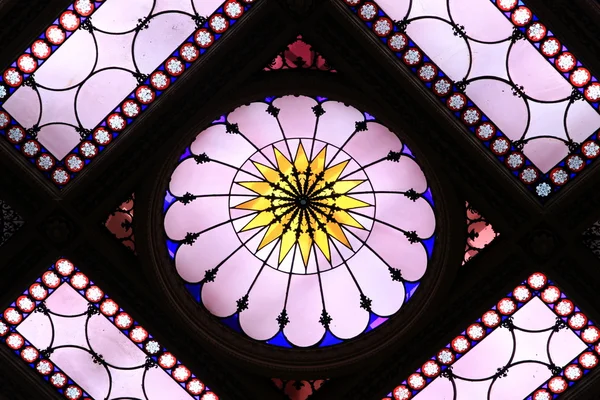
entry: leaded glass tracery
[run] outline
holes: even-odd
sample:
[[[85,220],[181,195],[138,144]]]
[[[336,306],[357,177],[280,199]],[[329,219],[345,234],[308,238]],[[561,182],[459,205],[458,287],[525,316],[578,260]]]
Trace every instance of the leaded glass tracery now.
[[[166,0],[131,0],[126,5],[117,0],[96,1],[90,0],[75,0],[0,77],[0,133],[32,163],[58,186],[63,187],[73,178],[130,125],[240,18],[248,11],[255,0],[184,0],[177,2]]]
[[[154,400],[174,399],[219,400],[216,395],[172,354],[165,349],[155,338],[68,260],[60,259],[28,288],[0,317],[0,340],[67,399],[105,399],[130,398]]]
[[[600,154],[600,145],[597,141],[597,131],[600,126],[598,107],[600,99],[600,83],[543,23],[526,6],[523,1],[509,0],[429,1],[425,0],[407,1],[380,0],[376,2],[360,0],[344,0],[374,33],[446,106],[507,168],[541,199],[545,199],[575,177]]]
[[[407,146],[372,116],[339,102],[320,97],[286,96],[272,97],[240,107],[217,120],[199,135],[181,157],[179,165],[172,174],[164,205],[167,248],[177,271],[196,300],[224,323],[254,339],[272,345],[288,347],[331,346],[374,329],[394,314],[411,298],[426,270],[434,244],[435,222],[433,199],[424,174]]]
[[[574,385],[598,365],[600,354],[600,329],[551,281],[543,273],[534,273],[484,314],[391,392],[385,400],[416,400],[487,399],[491,400],[510,399],[540,400],[555,399]]]
[[[600,222],[597,221],[585,231],[583,232],[582,239],[584,245],[589,248],[596,257],[600,258]]]
[[[0,247],[9,239],[24,225],[24,221],[22,218],[9,204],[2,200],[0,200],[0,227],[1,231],[0,238]]]

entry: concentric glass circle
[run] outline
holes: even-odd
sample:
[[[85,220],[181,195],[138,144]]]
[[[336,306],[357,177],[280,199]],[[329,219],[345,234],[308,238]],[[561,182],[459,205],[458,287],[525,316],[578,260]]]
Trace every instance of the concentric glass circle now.
[[[339,266],[347,262],[364,244],[373,226],[375,197],[373,188],[361,166],[347,153],[335,146],[319,140],[304,138],[281,140],[256,151],[242,166],[233,181],[230,194],[230,213],[231,223],[241,242],[258,258],[272,268],[296,274],[310,274]],[[291,228],[286,236],[281,232],[281,244],[276,252],[276,244],[261,246],[266,235],[268,239],[280,237],[268,233],[270,228],[273,233],[280,226],[276,224],[261,225],[279,215],[285,220],[301,225],[305,224],[306,232],[302,232],[297,241],[295,229]],[[281,163],[289,165],[289,179],[281,181],[287,188],[272,188],[273,183],[264,184],[264,176],[251,173],[255,168],[265,166],[279,173]],[[303,162],[302,153],[310,160],[322,161],[322,167],[305,174],[295,165]],[[336,222],[346,222],[340,226],[351,224],[361,236],[344,235]],[[333,181],[330,189],[327,180],[317,178],[321,172],[324,178],[327,171],[340,174],[339,183]],[[275,212],[267,210],[249,215],[249,211],[256,211],[266,204],[265,199],[269,201],[268,206],[276,208]],[[333,235],[344,246],[330,248],[328,237]],[[341,191],[346,191],[341,185],[358,189],[344,200]],[[345,170],[354,171],[351,179],[343,179]],[[301,250],[290,257],[285,257],[293,248]],[[258,190],[248,199],[248,188]],[[341,210],[335,212],[332,208],[339,203]],[[247,229],[258,224],[264,229]],[[285,156],[295,149],[294,158]],[[321,251],[313,252],[312,243]],[[356,210],[353,217],[347,210]],[[302,262],[296,261],[296,257],[302,257]],[[267,192],[260,192],[261,185]],[[331,226],[330,217],[335,220]],[[294,244],[303,245],[299,249]]]
[[[171,177],[164,204],[164,225],[167,247],[177,272],[194,298],[223,323],[252,339],[273,345],[287,347],[312,347],[338,344],[376,328],[401,309],[414,293],[427,270],[433,248],[436,223],[433,200],[424,174],[411,152],[396,135],[370,115],[340,102],[320,97],[286,96],[270,98],[239,107],[217,120],[199,134],[182,156]]]

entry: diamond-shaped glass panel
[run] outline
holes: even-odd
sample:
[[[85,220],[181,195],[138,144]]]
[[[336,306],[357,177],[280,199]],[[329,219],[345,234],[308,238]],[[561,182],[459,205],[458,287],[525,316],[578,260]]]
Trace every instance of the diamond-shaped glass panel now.
[[[170,399],[175,400],[193,399],[218,400],[216,395],[172,354],[165,349],[148,331],[141,326],[98,286],[66,259],[60,259],[53,265],[5,310],[0,321],[0,340],[67,399],[93,398],[97,399],[118,398]]]
[[[494,305],[435,355],[423,363],[421,367],[393,390],[385,400],[435,400],[463,398],[468,399],[522,399],[533,400],[552,399],[571,388],[592,369],[598,365],[600,348],[600,329],[552,282],[543,273],[535,273]]]

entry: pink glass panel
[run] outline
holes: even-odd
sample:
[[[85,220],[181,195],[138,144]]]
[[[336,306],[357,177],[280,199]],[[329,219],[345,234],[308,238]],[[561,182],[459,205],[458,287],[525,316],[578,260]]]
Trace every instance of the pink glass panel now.
[[[106,0],[93,15],[92,25],[101,31],[95,30],[93,35],[83,29],[76,30],[35,72],[35,81],[40,86],[39,95],[31,95],[32,89],[22,85],[2,106],[26,129],[38,124],[42,129],[38,139],[59,161],[82,140],[74,128],[92,129],[138,85],[133,73],[138,72],[149,74],[175,50],[196,28],[190,1],[159,0],[153,9],[153,0],[133,0],[124,5],[119,0]],[[223,0],[197,0],[199,12],[209,14],[221,4]],[[148,20],[147,26],[137,33],[132,31],[140,24],[139,20]],[[63,105],[55,111],[57,103]],[[44,131],[45,126],[53,128]],[[37,102],[42,104],[42,112]],[[78,123],[73,110],[79,119]]]
[[[319,319],[323,306],[319,282],[319,276],[316,274],[302,275],[295,276],[290,282],[290,287],[288,291],[287,313],[289,314],[290,322],[284,329],[284,333],[288,339],[299,346],[309,346],[319,341],[323,336],[325,332],[325,327],[319,323]],[[323,292],[327,294],[327,289],[323,282]],[[351,304],[352,308],[355,304]]]
[[[215,316],[226,318],[238,313],[241,329],[254,340],[269,340],[280,331],[292,345],[310,347],[320,342],[327,331],[341,340],[356,337],[366,330],[372,312],[388,317],[398,311],[408,297],[402,280],[417,281],[426,273],[429,255],[422,241],[434,235],[436,220],[423,172],[397,135],[368,115],[340,102],[302,96],[282,96],[266,102],[254,102],[237,108],[198,135],[171,176],[164,227],[169,240],[180,244],[173,256],[178,274],[188,283],[201,283],[202,303]],[[303,153],[310,164],[322,153],[324,171],[332,171],[341,166],[332,182],[356,181],[343,194],[353,205],[335,212],[346,221],[339,224],[339,232],[323,231],[325,242],[308,241],[308,250],[302,248],[300,242],[293,242],[283,254],[285,235],[272,230],[274,214],[267,207],[276,207],[267,193],[247,186],[249,182],[273,189],[287,184],[279,170],[289,163],[298,169],[305,168],[295,164]],[[305,218],[317,221],[329,206],[322,205]],[[301,236],[309,237],[307,223],[300,222]],[[290,182],[306,178],[288,175]],[[394,280],[390,272],[396,270],[402,272]],[[295,188],[287,190],[307,190],[290,183]],[[271,242],[264,239],[271,234],[275,235]],[[241,206],[252,202],[261,206]]]
[[[176,259],[176,263],[177,269],[182,278],[189,282],[199,282],[205,277],[205,271],[211,269],[219,264],[240,248],[240,242],[237,238],[235,232],[226,221],[221,221],[225,223],[204,233],[193,245],[182,247],[177,254]],[[201,264],[197,260],[202,260]],[[238,251],[245,251],[241,249]]]
[[[313,138],[317,118],[312,108],[318,105],[316,100],[309,97],[302,97],[298,98],[290,97],[283,97],[273,101],[273,105],[280,109],[278,119],[282,131],[286,139],[299,138]]]
[[[369,321],[369,314],[366,309],[361,308],[359,289],[352,279],[352,276],[349,270],[345,268],[337,268],[322,274],[322,287],[325,300],[325,308],[336,322],[330,328],[333,334],[342,339],[349,339],[357,336],[366,329]],[[403,293],[401,291],[396,295],[400,297]]]
[[[202,303],[215,315],[221,317],[226,317],[235,313],[237,306],[237,300],[243,297],[247,292],[259,272],[262,265],[261,261],[255,257],[249,257],[243,252],[237,252],[221,266],[220,271],[211,285],[207,285],[202,292]]]
[[[576,382],[585,371],[593,368],[598,364],[600,347],[589,346],[597,343],[600,338],[600,332],[560,290],[541,273],[535,273],[460,334],[435,356],[424,363],[420,369],[392,391],[385,400],[407,400],[411,398],[420,400],[461,399],[525,399],[530,400],[551,399],[553,394],[562,393],[569,385],[569,381]]]
[[[319,119],[316,136],[318,139],[335,146],[339,148],[349,139],[356,129],[356,122],[364,119],[363,114],[358,110],[352,107],[347,106],[341,102],[332,102],[325,102],[322,106],[325,112]]]
[[[492,1],[486,0],[415,0],[411,3],[407,0],[380,0],[376,3],[394,20],[400,21],[407,17],[408,26],[405,33],[454,81],[467,80],[466,93],[473,101],[511,140],[524,140],[523,153],[545,174],[569,153],[568,142],[581,143],[600,127],[600,114],[586,101],[577,101],[567,107],[574,86],[550,63],[545,59],[531,42],[523,40],[510,41],[513,25]],[[513,95],[513,85],[522,86],[522,94]],[[563,119],[572,121],[564,131]],[[464,28],[463,33],[457,32],[459,28]],[[531,121],[527,126],[527,115]],[[559,103],[543,103],[549,101]]]
[[[77,270],[71,262],[62,258],[39,279],[14,303],[7,309],[0,324],[0,336],[6,344],[18,353],[42,375],[48,375],[52,384],[64,379],[72,379],[69,385],[54,385],[63,389],[69,399],[78,391],[86,398],[146,398],[150,400],[169,399],[178,400],[193,399],[204,393],[211,399],[218,400],[198,379],[169,353],[143,328],[139,325],[85,275]]]
[[[389,316],[398,311],[404,302],[404,287],[401,282],[390,280],[388,266],[372,251],[365,249],[358,253],[348,261],[348,266],[358,281],[361,282],[361,287],[365,295],[372,300],[372,310],[379,315],[384,316]]]
[[[376,223],[371,233],[372,249],[385,260],[389,266],[401,270],[404,278],[410,281],[415,281],[420,279],[425,273],[427,266],[427,254],[421,243],[411,243],[405,235],[400,231],[382,223]],[[400,257],[394,256],[397,252],[403,255]]]
[[[280,328],[277,319],[285,305],[285,300],[288,280],[289,276],[274,269],[270,268],[265,268],[258,276],[253,290],[249,293],[249,302],[253,306],[241,313],[240,318],[240,324],[245,333],[253,339],[262,340],[266,340],[276,335]]]

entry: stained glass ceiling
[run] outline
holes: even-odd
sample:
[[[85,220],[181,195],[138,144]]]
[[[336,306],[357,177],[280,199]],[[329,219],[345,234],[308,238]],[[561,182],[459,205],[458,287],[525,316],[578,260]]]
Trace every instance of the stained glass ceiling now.
[[[59,187],[63,187],[108,146],[230,28],[240,18],[249,10],[254,0],[183,0],[175,2],[168,0],[132,0],[124,3],[118,0],[95,1],[91,0],[75,0],[2,74],[0,78],[0,134]]]
[[[580,111],[598,108],[592,97],[597,87],[595,78],[577,90],[581,97],[572,91],[566,98],[565,82],[577,88],[583,66],[576,61],[572,70],[552,77],[560,66],[559,56],[570,52],[561,46],[558,56],[545,58],[551,61],[538,69],[548,85],[543,88],[539,77],[526,71],[530,65],[543,65],[532,61],[554,36],[545,29],[537,45],[532,37],[541,23],[534,15],[529,24],[518,28],[523,37],[512,28],[511,37],[502,42],[486,43],[480,38],[470,36],[474,22],[465,17],[442,21],[453,16],[451,7],[447,16],[432,2],[413,2],[414,11],[395,11],[410,17],[405,20],[381,22],[385,17],[384,12],[375,8],[377,15],[365,23],[376,35],[383,24],[392,27],[387,38],[396,33],[406,34],[406,48],[397,55],[433,92],[441,90],[436,84],[447,78],[450,89],[446,96],[439,95],[444,104],[520,179],[527,181],[526,168],[535,168],[538,180],[526,184],[536,195],[545,196],[544,182],[555,192],[593,160],[599,147],[596,142],[577,137],[569,128],[580,126],[571,121],[582,117],[583,125],[595,127],[591,114]],[[186,71],[191,65],[192,44],[200,56],[205,50],[198,42],[196,30],[213,34],[211,44],[220,37],[211,18],[205,21],[193,8],[197,1],[190,1],[194,32],[174,45],[175,52],[164,51],[164,56],[152,67],[145,63],[152,55],[142,54],[137,62],[136,39],[124,39],[128,35],[137,38],[160,34],[154,31],[163,17],[175,22],[178,8],[165,8],[173,0],[156,0],[154,8],[133,25],[134,18],[128,21],[132,27],[130,32],[108,34],[101,18],[86,18],[86,13],[104,9],[112,0],[100,2],[78,1],[53,24],[65,33],[64,45],[51,44],[56,30],[47,31],[4,73],[0,72],[0,95],[6,93],[0,121],[5,127],[0,132],[49,178],[61,188],[121,133],[112,122],[119,116],[128,126],[135,121],[135,115],[125,115],[133,109],[143,113],[162,91],[156,86],[155,73],[164,73],[166,85],[171,87],[180,75],[172,67],[179,61]],[[59,392],[67,398],[141,397],[140,390],[150,399],[175,398],[218,399],[209,389],[135,321],[85,275],[66,260],[60,260],[23,292],[0,318],[0,341]],[[466,393],[469,400],[477,393],[492,393],[491,398],[509,398],[516,393],[518,397],[536,400],[555,398],[575,385],[598,365],[600,331],[558,287],[540,274],[536,274],[502,299],[437,353],[390,393],[392,399],[420,398],[451,399]],[[74,68],[71,88],[65,82],[66,69],[57,67],[61,62],[84,67],[89,60],[68,58],[69,41],[77,42],[77,34],[90,35],[97,46],[93,68],[84,74]],[[467,69],[477,70],[477,57],[494,59],[494,51],[506,46],[506,77],[495,71],[480,75],[465,73],[466,80],[459,80],[461,73],[454,70],[465,55],[464,45],[469,58]],[[302,41],[295,41],[281,55],[282,69],[298,67],[293,56],[301,55],[304,68],[312,60],[320,60],[309,68],[327,70],[326,63]],[[469,232],[477,232],[481,235],[467,245],[466,260],[495,238],[494,230],[474,211],[468,208]],[[284,160],[273,151],[260,160],[275,163],[287,161],[296,168],[304,162],[316,161],[311,155],[305,160],[299,155],[303,143],[310,138],[296,138],[275,149],[288,155]],[[134,245],[131,230],[126,228],[133,215],[133,201],[127,201],[107,224],[128,245]],[[309,241],[311,252],[303,254],[302,241],[296,239],[289,254],[299,253],[297,265],[293,262],[287,276],[295,274],[307,279],[296,267],[308,268],[312,257],[321,256],[325,248],[322,241]],[[546,120],[544,112],[558,119],[559,112],[539,111],[544,107],[560,107],[564,118],[564,135],[554,132],[550,135],[536,136],[531,130]],[[254,193],[238,192],[247,199],[229,208],[256,223],[261,210],[252,202],[265,195],[253,185]],[[105,99],[116,102],[116,107],[108,107],[98,123],[88,124],[78,116],[78,107],[84,110]],[[490,90],[503,84],[510,88],[512,97],[503,103],[472,94],[479,84]],[[495,5],[494,11],[507,7],[505,23],[518,25],[526,4],[503,1]],[[132,75],[136,80],[120,100],[112,96],[111,82],[125,82],[128,78],[103,79],[102,74],[120,75]],[[227,307],[239,315],[247,314],[255,299],[247,295],[228,298]],[[431,38],[424,37],[423,31],[440,33],[447,22],[451,23],[452,37],[448,42],[449,55]],[[321,382],[306,381],[302,390],[292,389],[293,383],[280,381],[281,387],[291,398],[307,395],[320,387]],[[180,162],[193,160],[197,166],[205,167],[218,160],[196,150],[192,144]],[[192,211],[202,195],[188,192],[166,198],[166,207],[179,200]],[[169,244],[169,249],[196,244],[202,240],[194,236],[198,231],[183,229],[179,239]],[[216,10],[231,25],[237,20],[227,13],[227,7],[243,7],[244,14],[251,4],[240,1],[226,1]],[[202,287],[189,287],[208,308],[224,305],[210,303],[216,297],[203,296],[201,291],[214,284],[205,273]],[[276,341],[296,317],[284,307],[281,314],[274,315],[279,331]],[[519,125],[519,100],[526,105],[527,130],[520,137],[506,127]],[[376,297],[362,294],[353,300],[357,309],[376,309]],[[317,119],[325,120],[331,111],[327,106],[332,101],[322,98],[314,98],[322,107],[310,108]],[[224,125],[226,133],[243,134],[242,123],[228,121],[226,116],[212,125]],[[66,111],[52,109],[55,100],[65,103],[65,99],[72,100],[74,119],[68,120]],[[496,116],[497,108],[508,108],[518,118],[507,122]],[[379,5],[392,16],[394,8],[401,8],[402,4],[382,0]],[[573,154],[566,156],[552,152],[552,146],[545,144],[557,142]],[[321,309],[314,308],[321,325],[333,316],[334,323],[340,321],[337,315],[327,313],[319,315]],[[285,257],[279,242],[271,261],[280,263]],[[272,106],[266,109],[269,118],[285,111],[285,107]],[[131,48],[131,58],[119,58],[122,42]],[[73,130],[80,136],[71,150],[59,148],[74,137]],[[543,166],[544,159],[564,157],[557,165]],[[529,57],[527,66],[513,60],[515,54]],[[131,351],[121,355],[109,342],[123,346]],[[48,87],[48,76],[56,77],[61,86]],[[68,28],[74,14],[79,28],[71,32]],[[103,97],[103,90],[95,79],[109,86],[108,96]],[[376,4],[358,1],[355,9],[362,17],[360,6]],[[399,157],[400,161],[414,158],[408,150]],[[386,317],[369,321],[369,329],[383,321]],[[292,346],[299,344],[298,337],[292,337],[285,345]],[[225,322],[242,330],[239,322],[230,319]],[[373,117],[363,112],[365,124],[372,123]],[[276,98],[268,98],[258,103],[275,104]],[[508,140],[508,151],[501,153],[504,139]],[[39,57],[45,48],[50,50],[50,57]],[[13,87],[6,83],[15,79],[23,81]],[[487,139],[485,128],[497,129]],[[464,100],[463,109],[455,109],[458,100]],[[525,44],[539,52],[527,54]],[[111,23],[117,24],[125,16],[116,16]],[[225,267],[211,279],[222,278]],[[387,46],[395,46],[391,39],[383,38]],[[235,182],[257,184],[260,179]],[[49,121],[44,115],[54,115],[58,121]],[[474,116],[480,119],[473,125],[468,125]],[[515,170],[515,163],[522,159],[523,165]],[[414,234],[419,232],[405,231],[406,239]],[[119,61],[109,65],[106,58]],[[481,37],[491,33],[481,29]],[[261,178],[258,168],[253,178]],[[237,172],[248,172],[247,165]],[[36,114],[30,117],[27,106]],[[532,376],[535,371],[535,380],[522,378]],[[329,251],[339,251],[330,244]],[[368,207],[357,207],[361,213]],[[518,81],[520,76],[531,80]],[[88,47],[82,46],[82,56]],[[411,65],[416,55],[419,61]],[[86,96],[86,84],[91,87]],[[30,121],[30,127],[20,123]],[[490,355],[489,347],[497,351]],[[435,76],[428,81],[433,69]],[[103,329],[92,329],[99,324]],[[477,50],[484,47],[495,50]],[[137,1],[141,8],[145,2]],[[408,189],[403,195],[410,197]],[[297,280],[297,275],[287,281]]]
[[[344,0],[365,24],[444,104],[496,157],[516,177],[542,200],[547,199],[576,176],[600,154],[597,133],[600,123],[598,104],[600,100],[600,83],[521,0],[381,0],[374,2],[359,0]]]

